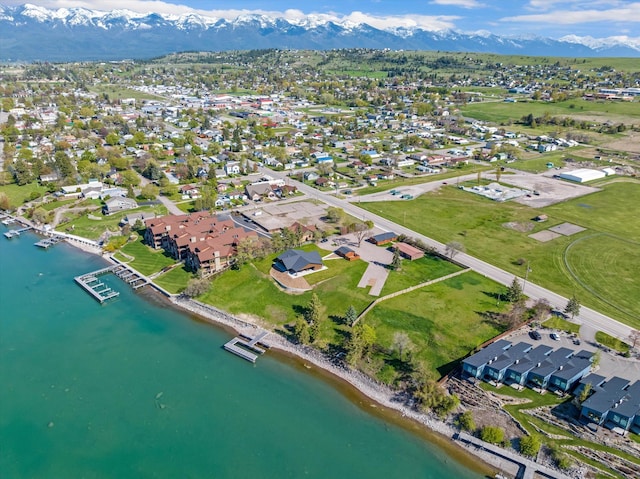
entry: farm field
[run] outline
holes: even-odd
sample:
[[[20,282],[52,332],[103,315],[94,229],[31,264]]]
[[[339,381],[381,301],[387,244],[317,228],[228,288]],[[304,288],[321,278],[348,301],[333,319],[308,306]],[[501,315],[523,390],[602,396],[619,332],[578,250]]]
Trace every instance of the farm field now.
[[[606,233],[612,236],[638,243],[640,239],[640,222],[630,222],[632,213],[626,205],[640,204],[640,182],[606,184],[602,191],[541,209],[535,209],[512,202],[498,203],[470,194],[449,186],[407,202],[391,202],[361,203],[362,207],[395,221],[443,243],[457,241],[464,244],[467,252],[523,278],[527,260],[531,270],[529,280],[569,297],[575,292],[581,302],[635,327],[640,327],[640,303],[632,300],[639,295],[635,275],[629,272],[640,270],[640,263],[635,263],[637,255],[625,256],[626,248],[608,248],[607,262],[575,265],[581,285],[565,265],[565,251],[575,240],[598,233]],[[565,222],[573,223],[588,229],[573,236],[562,236],[545,243],[532,239],[528,235]],[[581,246],[580,253],[598,258],[603,256],[602,245],[587,241]],[[596,271],[604,271],[611,279],[604,284],[598,285],[597,294],[591,292]],[[542,212],[550,216],[546,223],[536,223],[531,220]],[[623,305],[619,305],[610,299],[622,297],[631,298]],[[576,259],[574,255],[569,255],[569,264]],[[616,267],[627,263],[630,267]],[[608,302],[599,297],[609,298]]]

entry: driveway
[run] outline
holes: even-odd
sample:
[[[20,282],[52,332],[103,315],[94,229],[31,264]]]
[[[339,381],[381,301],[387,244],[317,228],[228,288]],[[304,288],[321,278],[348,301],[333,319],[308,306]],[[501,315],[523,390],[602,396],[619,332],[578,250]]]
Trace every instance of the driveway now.
[[[358,284],[358,287],[363,288],[370,287],[369,294],[373,296],[379,296],[385,283],[389,273],[388,265],[392,263],[393,253],[385,248],[377,246],[364,240],[358,245],[357,240],[354,234],[349,234],[338,237],[325,243],[319,243],[320,247],[333,252],[341,246],[346,246],[352,249],[360,256],[362,260],[369,264]],[[382,231],[373,230],[372,235]]]

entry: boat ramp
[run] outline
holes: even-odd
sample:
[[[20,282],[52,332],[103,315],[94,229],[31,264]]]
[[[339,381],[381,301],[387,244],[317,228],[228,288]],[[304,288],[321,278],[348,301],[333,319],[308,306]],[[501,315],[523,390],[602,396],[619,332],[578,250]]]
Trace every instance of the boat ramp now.
[[[83,275],[77,276],[74,279],[77,283],[97,300],[101,303],[116,297],[121,293],[112,289],[99,280],[99,277],[105,274],[112,273],[130,285],[134,289],[138,289],[148,284],[150,280],[123,264],[119,264],[97,270]]]
[[[268,331],[263,331],[253,338],[243,335],[241,335],[236,337],[224,344],[224,349],[240,357],[253,363],[255,363],[258,357],[263,354],[270,347],[266,344],[261,342],[269,333]]]

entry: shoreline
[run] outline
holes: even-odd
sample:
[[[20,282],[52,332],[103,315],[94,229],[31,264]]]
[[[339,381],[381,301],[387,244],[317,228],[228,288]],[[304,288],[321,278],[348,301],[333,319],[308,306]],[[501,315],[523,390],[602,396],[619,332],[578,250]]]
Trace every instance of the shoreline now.
[[[448,456],[465,467],[486,477],[492,477],[498,473],[507,474],[515,478],[520,466],[510,461],[505,460],[484,449],[473,448],[455,440],[454,436],[458,431],[451,426],[424,413],[419,412],[394,399],[398,392],[360,372],[335,363],[313,347],[293,344],[270,329],[270,334],[265,342],[276,354],[322,379],[331,383],[360,407],[373,414],[408,430],[444,451]],[[259,329],[269,330],[255,323],[238,318],[231,314],[192,299],[170,294],[158,287],[152,282],[152,295],[182,312],[190,313],[200,320],[237,334],[255,335]],[[95,248],[75,241],[64,241],[69,245],[83,252],[101,257],[111,264],[119,264],[117,260]],[[42,233],[34,228],[34,233]]]

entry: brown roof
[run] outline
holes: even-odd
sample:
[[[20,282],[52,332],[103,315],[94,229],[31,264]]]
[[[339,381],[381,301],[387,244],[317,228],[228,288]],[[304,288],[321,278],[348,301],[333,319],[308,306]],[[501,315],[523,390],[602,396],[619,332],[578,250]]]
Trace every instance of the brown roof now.
[[[424,252],[421,250],[417,248],[406,243],[400,242],[395,244],[395,247],[401,252],[406,254],[410,256],[423,256]]]

